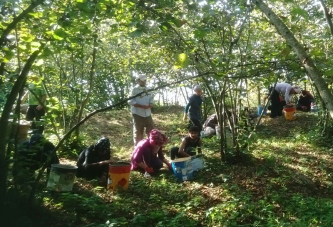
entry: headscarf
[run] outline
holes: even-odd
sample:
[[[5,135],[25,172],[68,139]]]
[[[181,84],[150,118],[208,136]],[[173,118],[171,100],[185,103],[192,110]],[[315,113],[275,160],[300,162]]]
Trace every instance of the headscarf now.
[[[296,86],[292,87],[296,94],[297,93],[298,94],[302,92],[300,91],[302,91],[300,87]]]
[[[143,74],[139,74],[137,75],[136,76],[136,80],[146,81],[147,80],[147,76]]]
[[[105,137],[104,137],[100,139],[99,139],[95,145],[94,144],[95,151],[100,152],[106,153],[110,152],[110,144],[111,146],[109,139]]]
[[[167,139],[166,136],[159,131],[155,129],[154,129],[150,132],[149,137],[149,141],[151,145],[155,145],[162,146],[167,143]]]

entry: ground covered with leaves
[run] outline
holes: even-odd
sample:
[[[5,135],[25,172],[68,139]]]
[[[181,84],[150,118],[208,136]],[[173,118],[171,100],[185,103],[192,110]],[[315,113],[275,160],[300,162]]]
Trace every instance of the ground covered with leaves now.
[[[215,137],[203,139],[204,147],[205,168],[195,173],[193,181],[179,182],[166,168],[150,180],[135,172],[131,173],[129,190],[110,191],[98,186],[97,182],[76,179],[71,193],[56,193],[45,189],[46,179],[42,182],[38,192],[35,205],[28,211],[23,209],[24,203],[20,204],[20,196],[9,190],[9,197],[17,198],[15,202],[8,204],[8,212],[4,226],[51,226],[55,227],[74,226],[93,226],[103,227],[140,226],[148,227],[205,226],[333,226],[332,148],[328,146],[319,146],[314,143],[317,137],[315,130],[318,116],[314,113],[297,113],[297,120],[287,122],[283,117],[271,119],[265,115],[257,128],[255,143],[250,146],[248,161],[231,165],[221,163],[220,158],[218,141]],[[131,117],[128,111],[122,110],[104,113],[89,120],[82,128],[87,138],[87,145],[102,135],[108,136],[112,142],[113,155],[117,160],[129,161],[133,147]],[[186,126],[182,119],[182,107],[166,107],[154,110],[153,117],[158,129],[165,131],[169,139],[168,148],[179,144],[180,140],[186,133]],[[62,163],[75,163],[75,159],[61,158]],[[17,211],[14,219],[12,212],[13,208]]]

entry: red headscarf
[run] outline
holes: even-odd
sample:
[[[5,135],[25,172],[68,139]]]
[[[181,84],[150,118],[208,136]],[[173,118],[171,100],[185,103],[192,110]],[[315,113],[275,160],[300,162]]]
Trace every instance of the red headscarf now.
[[[150,132],[149,137],[149,141],[151,145],[155,145],[162,146],[167,143],[167,139],[166,136],[159,131],[155,129],[154,129]]]

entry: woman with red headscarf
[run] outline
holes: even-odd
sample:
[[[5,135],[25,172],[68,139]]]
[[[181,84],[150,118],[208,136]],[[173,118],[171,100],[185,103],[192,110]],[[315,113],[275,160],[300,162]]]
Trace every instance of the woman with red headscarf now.
[[[150,133],[148,139],[144,139],[139,142],[136,146],[132,154],[131,161],[131,170],[137,170],[141,172],[145,172],[149,174],[153,174],[156,171],[163,167],[163,162],[167,165],[170,171],[172,169],[171,165],[167,159],[164,156],[162,152],[162,146],[166,144],[167,140],[166,136],[159,131],[154,128]]]

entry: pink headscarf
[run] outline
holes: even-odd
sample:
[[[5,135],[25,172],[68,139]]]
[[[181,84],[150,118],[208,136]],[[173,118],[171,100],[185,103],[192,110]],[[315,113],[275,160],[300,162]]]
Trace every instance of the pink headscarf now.
[[[149,137],[149,141],[151,145],[155,145],[162,146],[167,143],[167,139],[166,136],[159,131],[155,129],[154,129],[150,132]]]

